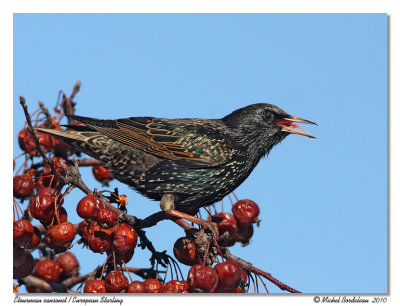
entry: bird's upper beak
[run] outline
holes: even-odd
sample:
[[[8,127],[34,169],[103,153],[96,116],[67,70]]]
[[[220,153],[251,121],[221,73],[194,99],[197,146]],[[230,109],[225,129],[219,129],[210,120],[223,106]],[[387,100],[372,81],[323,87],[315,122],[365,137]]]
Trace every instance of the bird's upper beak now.
[[[307,130],[296,124],[293,122],[312,124],[317,125],[316,123],[303,119],[293,116],[289,116],[287,117],[279,120],[275,122],[275,125],[279,125],[282,129],[280,130],[290,133],[306,136],[312,138],[316,138],[310,134]],[[302,132],[298,130],[295,129],[298,128],[304,131],[306,132]]]

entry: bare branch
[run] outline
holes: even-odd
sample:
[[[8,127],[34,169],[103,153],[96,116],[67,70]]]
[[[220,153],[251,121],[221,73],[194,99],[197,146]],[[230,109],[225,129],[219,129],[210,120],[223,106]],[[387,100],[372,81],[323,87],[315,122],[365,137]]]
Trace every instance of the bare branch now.
[[[21,280],[26,286],[32,286],[37,287],[41,289],[45,292],[49,292],[68,293],[67,288],[64,284],[60,283],[58,283],[48,282],[40,278],[31,275],[26,277]]]
[[[95,277],[98,272],[101,268],[101,266],[99,266],[93,271],[87,274],[79,276],[74,276],[67,279],[62,282],[62,283],[65,287],[70,288],[79,283],[81,283],[89,279],[95,279]]]

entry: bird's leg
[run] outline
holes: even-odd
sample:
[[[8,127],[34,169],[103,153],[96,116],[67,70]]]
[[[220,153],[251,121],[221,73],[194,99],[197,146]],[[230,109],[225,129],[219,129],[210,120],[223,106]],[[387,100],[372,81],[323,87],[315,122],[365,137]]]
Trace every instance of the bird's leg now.
[[[172,194],[163,194],[163,195],[160,202],[160,207],[163,211],[168,212],[174,209],[175,208],[174,201],[174,195]]]

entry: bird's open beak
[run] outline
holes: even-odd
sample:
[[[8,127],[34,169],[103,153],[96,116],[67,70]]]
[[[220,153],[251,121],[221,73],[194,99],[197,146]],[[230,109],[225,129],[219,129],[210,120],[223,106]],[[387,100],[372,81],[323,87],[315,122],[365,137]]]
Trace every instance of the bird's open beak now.
[[[296,124],[294,122],[310,124],[318,125],[316,123],[303,119],[293,116],[289,116],[289,117],[276,121],[275,124],[281,127],[283,132],[284,131],[290,133],[306,136],[312,138],[316,138],[310,134],[307,130]],[[302,130],[306,132],[302,132],[298,130],[295,129],[297,128]]]

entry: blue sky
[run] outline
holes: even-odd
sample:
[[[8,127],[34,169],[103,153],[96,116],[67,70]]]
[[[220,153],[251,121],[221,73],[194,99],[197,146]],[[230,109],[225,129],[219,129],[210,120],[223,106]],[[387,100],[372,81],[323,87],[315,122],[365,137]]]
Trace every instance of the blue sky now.
[[[220,118],[238,108],[252,103],[265,102],[275,104],[289,113],[318,123],[318,127],[309,127],[316,140],[292,134],[273,149],[268,157],[262,160],[251,175],[236,191],[239,198],[250,198],[259,204],[261,224],[255,231],[251,245],[244,248],[235,245],[231,251],[300,291],[311,293],[387,293],[387,14],[91,14],[16,14],[14,18],[14,86],[13,139],[23,126],[24,116],[17,97],[24,94],[30,110],[35,110],[39,99],[50,109],[54,106],[60,89],[69,94],[78,79],[82,81],[81,90],[76,98],[78,115],[109,119],[133,116]],[[172,244],[184,232],[174,224],[165,221],[146,231],[158,250],[166,250],[172,254]],[[158,210],[160,206],[113,180],[112,185],[128,196],[130,213],[144,217]],[[105,260],[105,255],[95,255],[76,246],[72,249],[80,258],[83,273],[90,271]],[[70,213],[71,222],[79,222],[74,208],[83,194],[75,189],[64,205]],[[138,250],[129,265],[137,267],[148,267],[149,252]],[[89,168],[82,171],[89,188],[102,187],[92,177]],[[267,282],[269,292],[282,292],[279,288]],[[14,155],[19,154],[20,150],[15,140]]]

